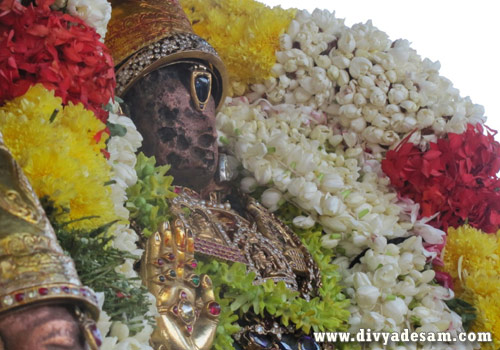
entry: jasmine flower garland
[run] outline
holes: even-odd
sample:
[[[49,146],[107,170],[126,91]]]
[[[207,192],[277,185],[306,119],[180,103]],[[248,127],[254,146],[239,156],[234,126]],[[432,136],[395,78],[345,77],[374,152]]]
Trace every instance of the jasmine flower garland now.
[[[282,103],[308,105],[322,114],[321,123],[330,126],[344,143],[350,146],[355,143],[367,150],[379,160],[384,154],[384,147],[395,145],[410,132],[414,132],[410,141],[423,146],[448,132],[463,133],[467,124],[485,123],[484,108],[471,102],[469,98],[462,98],[449,80],[439,75],[440,64],[420,57],[407,40],[390,41],[387,34],[374,27],[371,21],[348,27],[332,13],[316,9],[311,15],[306,11],[299,11],[284,35],[280,39],[280,50],[276,55],[277,61],[271,72],[273,76],[262,84],[252,86],[253,94],[249,95],[251,100],[262,97],[277,105]],[[424,129],[432,132],[421,133]]]
[[[263,84],[252,85],[253,92],[244,97],[233,98],[217,117],[217,127],[225,141],[224,146],[239,159],[243,167],[242,189],[251,193],[258,185],[266,187],[261,197],[264,204],[274,211],[286,201],[292,202],[306,213],[293,218],[294,225],[309,228],[319,221],[325,232],[321,239],[323,248],[334,249],[339,256],[335,261],[340,266],[348,294],[352,299],[350,325],[351,332],[361,328],[384,330],[408,328],[435,331],[443,329],[462,330],[461,318],[449,309],[443,301],[452,298],[453,293],[445,288],[433,286],[434,271],[426,269],[427,258],[436,258],[437,254],[424,249],[422,238],[412,237],[407,240],[416,246],[410,249],[403,243],[399,246],[387,243],[387,239],[419,234],[432,244],[442,244],[444,232],[430,228],[426,217],[418,221],[413,216],[415,205],[405,205],[389,187],[388,179],[382,171],[380,161],[387,149],[406,136],[422,147],[449,131],[464,132],[467,122],[484,122],[483,109],[460,97],[449,81],[439,76],[437,65],[421,60],[405,41],[390,42],[386,34],[373,27],[370,22],[349,28],[327,11],[316,11],[311,15],[304,11],[298,13],[281,39],[282,51],[277,53],[277,62],[272,71],[273,76]],[[398,277],[409,286],[414,285],[418,292],[402,299]],[[352,270],[348,266],[353,257],[368,247],[366,255]],[[353,271],[363,274],[364,285],[349,279]],[[459,347],[459,344],[439,344],[438,347]],[[403,264],[408,271],[401,275],[399,264]],[[429,135],[421,134],[422,129],[434,131]],[[376,286],[383,279],[388,285]],[[416,279],[405,280],[409,273]],[[398,261],[400,250],[404,261]],[[394,257],[385,259],[386,254]]]

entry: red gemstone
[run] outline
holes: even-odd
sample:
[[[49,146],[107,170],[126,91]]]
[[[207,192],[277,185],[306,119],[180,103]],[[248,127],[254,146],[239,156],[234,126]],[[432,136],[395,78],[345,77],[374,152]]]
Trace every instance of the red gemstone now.
[[[181,299],[186,299],[187,297],[187,295],[185,291],[181,291],[180,296]]]
[[[190,264],[191,268],[193,268],[193,269],[197,267],[197,262],[196,261],[192,261]]]
[[[69,293],[70,291],[69,287],[65,286],[63,288],[62,286],[62,291],[65,293]]]
[[[164,260],[162,259],[158,259],[157,262],[158,265],[162,266],[164,264]]]
[[[82,288],[80,290],[81,295],[83,295],[85,297],[89,296],[89,293],[86,289]]]
[[[192,333],[193,329],[193,327],[191,325],[187,325],[186,328],[189,333]]]
[[[221,310],[220,306],[217,302],[213,301],[208,304],[208,310],[211,315],[217,316],[220,314]]]
[[[47,295],[49,291],[48,288],[45,288],[43,287],[38,289],[38,293],[42,296],[43,296]]]
[[[176,315],[178,315],[178,306],[174,306],[172,309],[172,312]]]
[[[172,261],[175,259],[175,255],[172,253],[171,252],[168,256],[168,258],[171,262]]]
[[[14,297],[17,302],[22,302],[24,300],[25,296],[25,294],[23,293],[16,293]]]

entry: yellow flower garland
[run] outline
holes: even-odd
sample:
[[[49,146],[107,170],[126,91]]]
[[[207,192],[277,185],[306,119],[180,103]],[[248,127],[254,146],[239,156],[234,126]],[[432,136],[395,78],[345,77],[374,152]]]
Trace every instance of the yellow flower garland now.
[[[91,229],[116,219],[111,198],[111,190],[106,184],[111,178],[111,169],[101,151],[106,145],[107,134],[103,132],[100,141],[96,142],[95,135],[104,129],[105,125],[95,117],[94,113],[83,108],[83,104],[62,106],[62,100],[39,84],[30,88],[26,94],[8,102],[0,108],[0,131],[3,135],[5,143],[21,166],[31,183],[35,191],[40,198],[47,196],[53,201],[56,207],[70,210],[59,217],[60,223],[96,215],[97,219],[74,222],[71,227]]]
[[[278,7],[272,9],[258,2],[251,0],[247,1],[235,0],[181,0],[182,5],[190,20],[196,33],[207,40],[216,50],[226,65],[228,70],[232,88],[231,95],[242,95],[249,84],[261,82],[270,76],[271,69],[276,61],[275,53],[279,48],[279,36],[285,32],[295,15],[296,10],[284,10]]]
[[[447,241],[444,252],[445,271],[452,275],[457,296],[472,304],[477,309],[477,318],[472,327],[472,331],[479,332],[492,332],[494,343],[481,343],[483,349],[500,349],[500,231],[496,234],[488,234],[468,226],[463,226],[457,229],[450,228],[448,232]]]

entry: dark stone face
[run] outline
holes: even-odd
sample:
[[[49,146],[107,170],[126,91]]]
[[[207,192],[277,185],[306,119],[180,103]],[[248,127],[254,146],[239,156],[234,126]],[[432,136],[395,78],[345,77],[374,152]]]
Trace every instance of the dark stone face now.
[[[124,97],[130,115],[144,139],[142,150],[148,156],[156,156],[157,164],[171,164],[171,169],[168,173],[174,177],[174,184],[191,188],[200,191],[212,182],[217,166],[218,152],[216,140],[215,117],[215,103],[213,97],[210,98],[204,111],[199,111],[195,106],[190,90],[191,73],[187,64],[178,64],[159,69],[147,75],[129,89]]]

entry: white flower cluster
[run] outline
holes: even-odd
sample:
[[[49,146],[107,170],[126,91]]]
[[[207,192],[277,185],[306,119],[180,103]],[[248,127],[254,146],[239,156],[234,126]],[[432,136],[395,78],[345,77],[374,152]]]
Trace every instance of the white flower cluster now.
[[[316,10],[311,15],[306,11],[299,11],[280,41],[281,51],[277,52],[277,62],[272,71],[273,76],[264,83],[252,86],[253,93],[248,97],[252,100],[262,96],[275,104],[285,103],[306,105],[325,113],[324,123],[330,126],[338,135],[353,138],[378,158],[383,157],[383,146],[393,146],[412,131],[411,141],[424,146],[446,132],[462,133],[468,123],[484,123],[484,107],[472,104],[469,98],[462,98],[449,80],[439,75],[440,62],[434,63],[427,59],[422,60],[410,46],[407,40],[390,41],[387,35],[372,25],[371,21],[349,27],[326,10]]]
[[[444,301],[452,297],[452,292],[431,283],[435,275],[434,271],[424,269],[429,259],[439,259],[439,250],[426,250],[421,242],[434,245],[443,243],[444,232],[436,229],[426,223],[433,218],[417,219],[418,204],[397,197],[381,169],[381,161],[387,149],[406,137],[423,147],[446,132],[463,132],[467,123],[485,122],[483,109],[460,96],[449,80],[438,75],[439,64],[421,59],[405,40],[392,42],[369,22],[349,27],[329,12],[316,10],[312,15],[300,10],[285,35],[281,37],[281,48],[270,78],[263,84],[253,85],[251,93],[243,97],[229,99],[216,120],[221,142],[243,165],[241,189],[250,193],[258,186],[266,187],[261,198],[264,205],[273,211],[288,200],[308,214],[294,218],[293,224],[307,229],[319,221],[325,233],[321,241],[324,247],[335,249],[339,256],[337,261],[352,301],[351,332],[365,327],[374,330],[396,331],[408,328],[418,331],[462,331],[461,317],[448,309]],[[370,248],[359,263],[348,270],[349,261],[366,248]],[[411,236],[401,245],[387,244],[389,238]],[[461,348],[462,345],[433,344],[433,348]],[[416,348],[411,343],[397,349]]]
[[[86,22],[89,26],[93,27],[100,36],[103,43],[107,30],[108,23],[111,18],[111,4],[106,0],[56,0],[52,6],[53,9],[58,10],[63,10],[71,15],[79,18]]]
[[[271,106],[262,101],[250,106],[244,98],[234,100],[217,115],[217,127],[219,134],[229,142],[229,147],[251,176],[244,177],[241,184],[243,191],[250,192],[258,185],[270,187],[262,194],[262,203],[271,210],[275,210],[285,200],[291,201],[308,213],[310,217],[297,217],[294,221],[295,225],[306,228],[312,226],[318,220],[328,234],[323,237],[323,246],[330,248],[340,245],[349,256],[354,256],[370,245],[378,236],[399,237],[405,234],[412,224],[399,222],[400,209],[398,205],[396,194],[388,190],[389,180],[383,175],[378,160],[366,160],[362,149],[358,146],[347,148],[340,143],[341,135],[333,135],[332,130],[324,125],[314,124],[310,121],[315,113],[310,107],[298,107],[294,105]]]
[[[335,263],[339,264],[344,275],[343,282],[347,288],[347,293],[351,299],[350,333],[368,328],[373,331],[400,332],[405,329],[416,332],[449,332],[452,337],[457,337],[457,332],[463,331],[460,316],[450,310],[443,301],[454,298],[453,292],[449,289],[436,285],[429,284],[433,279],[436,273],[432,270],[423,270],[427,259],[423,252],[422,237],[412,236],[399,245],[388,244],[381,238],[375,248],[366,252],[359,263],[349,270],[347,258],[336,259]],[[471,344],[441,344],[435,348],[471,349]],[[410,343],[400,349],[416,349],[418,344]],[[380,348],[376,343],[367,345],[370,349]],[[387,348],[397,348],[397,344],[393,344]]]
[[[135,167],[137,158],[135,154],[142,143],[142,137],[130,118],[119,114],[119,103],[113,103],[113,111],[109,113],[108,122],[125,128],[127,133],[123,136],[114,136],[109,139],[107,149],[110,155],[108,162],[112,167],[113,171],[112,198],[117,216],[125,221],[129,219],[129,213],[124,205],[127,200],[126,189],[137,182]],[[121,322],[111,322],[105,311],[101,311],[98,327],[104,337],[101,349],[106,350],[153,350],[149,345],[149,339],[153,329],[142,317],[139,321],[143,322],[143,330],[131,337],[129,328]],[[114,238],[112,242],[113,247],[137,256],[142,256],[142,250],[137,247],[136,243],[139,239],[137,233],[126,224],[120,223],[114,226]],[[129,258],[121,265],[116,270],[130,279],[137,279],[136,283],[140,286],[140,278],[133,268],[134,261]],[[150,315],[156,315],[154,296],[150,295]],[[104,302],[104,294],[99,292],[99,300],[101,309]]]

